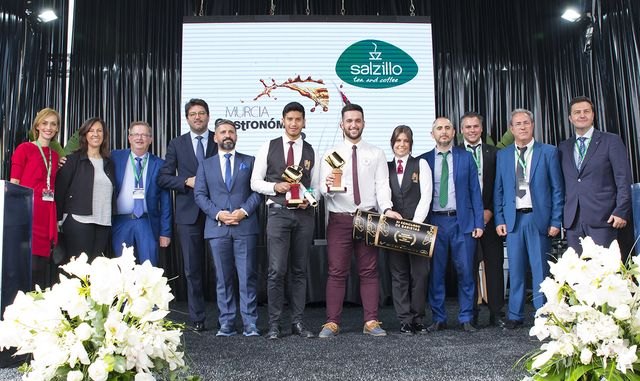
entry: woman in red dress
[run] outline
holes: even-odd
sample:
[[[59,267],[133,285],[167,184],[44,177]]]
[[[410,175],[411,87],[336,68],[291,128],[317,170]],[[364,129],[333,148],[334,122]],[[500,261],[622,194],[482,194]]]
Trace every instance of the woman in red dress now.
[[[11,159],[11,168],[10,181],[33,189],[32,253],[32,285],[39,284],[42,289],[51,285],[51,271],[50,260],[51,250],[57,241],[57,230],[56,207],[54,200],[54,187],[59,157],[58,153],[50,147],[51,141],[57,137],[60,123],[60,115],[54,110],[46,107],[36,115],[31,131],[36,140],[20,144],[15,150]]]

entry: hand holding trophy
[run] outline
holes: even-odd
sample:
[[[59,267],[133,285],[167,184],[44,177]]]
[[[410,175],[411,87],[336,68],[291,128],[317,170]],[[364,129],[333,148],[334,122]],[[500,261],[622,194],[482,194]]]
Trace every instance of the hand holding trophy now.
[[[307,190],[305,186],[301,182],[303,175],[303,168],[297,165],[291,165],[286,168],[282,176],[284,180],[290,184],[289,192],[287,193],[286,206],[290,208],[296,208],[306,200],[311,206],[316,207],[318,203],[311,190]]]
[[[328,192],[342,193],[346,192],[346,187],[343,187],[341,183],[342,179],[342,168],[345,164],[344,160],[338,153],[334,151],[325,158],[325,160],[332,168],[333,182],[332,186],[326,188]]]

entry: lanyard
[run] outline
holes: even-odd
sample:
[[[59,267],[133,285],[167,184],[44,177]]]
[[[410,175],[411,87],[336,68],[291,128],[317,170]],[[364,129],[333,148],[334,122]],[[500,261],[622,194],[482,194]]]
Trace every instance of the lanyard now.
[[[585,150],[581,154],[579,146],[580,144],[578,140],[576,138],[575,145],[577,151],[581,163],[583,161],[585,156],[588,149],[591,138],[586,138],[584,142]]]
[[[43,159],[44,164],[47,171],[47,177],[46,182],[47,186],[47,190],[51,190],[51,183],[50,185],[52,162],[51,164],[52,159],[51,154],[51,149],[49,146],[49,155],[48,162],[45,156],[41,145],[38,140],[36,140],[36,144],[38,147],[40,152]]]
[[[526,177],[527,161],[527,157],[531,157],[532,152],[534,147],[532,145],[531,149],[529,149],[525,152],[524,157],[521,157],[519,153],[520,152],[518,148],[516,146],[514,152],[517,161],[522,168],[525,175]]]
[[[137,167],[135,163],[133,154],[131,152],[130,155],[130,160],[133,170],[136,184],[141,184],[141,178],[147,163],[148,155],[145,154],[144,160],[143,160],[140,172],[138,173]]]

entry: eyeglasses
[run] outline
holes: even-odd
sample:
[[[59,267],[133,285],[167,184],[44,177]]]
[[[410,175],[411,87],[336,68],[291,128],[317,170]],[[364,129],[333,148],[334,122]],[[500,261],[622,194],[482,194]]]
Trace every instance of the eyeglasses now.
[[[137,133],[133,133],[128,135],[131,137],[138,138],[147,138],[152,136],[149,134]]]
[[[207,115],[207,113],[203,111],[199,111],[201,112],[191,112],[186,115],[190,118],[192,118],[198,116],[202,117],[206,115]]]

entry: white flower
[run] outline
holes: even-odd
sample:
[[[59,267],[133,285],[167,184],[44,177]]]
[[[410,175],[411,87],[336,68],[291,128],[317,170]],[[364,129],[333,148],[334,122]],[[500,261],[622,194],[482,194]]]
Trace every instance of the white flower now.
[[[89,377],[94,381],[106,381],[108,377],[108,372],[107,365],[103,359],[98,359],[91,364],[88,368]]]
[[[617,320],[623,321],[627,320],[631,318],[631,312],[630,308],[628,304],[622,304],[618,305],[613,315]]]
[[[67,373],[67,381],[82,381],[84,376],[82,372],[78,370],[72,370]]]
[[[626,374],[626,370],[633,370],[633,365],[638,359],[636,352],[637,345],[632,346],[627,348],[620,348],[617,352],[617,358],[616,369],[620,370],[621,372]]]
[[[586,365],[590,363],[591,362],[593,353],[587,348],[583,348],[581,352],[580,353],[580,360],[582,364]]]
[[[135,377],[135,381],[155,381],[156,379],[152,374],[148,373],[140,372],[141,373],[137,373]]]
[[[84,322],[79,325],[79,326],[75,328],[74,332],[77,337],[80,341],[85,341],[91,338],[92,335],[94,331],[91,327],[90,325],[85,322]]]

